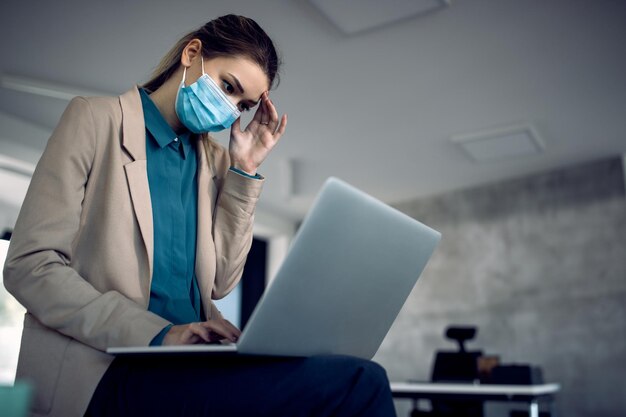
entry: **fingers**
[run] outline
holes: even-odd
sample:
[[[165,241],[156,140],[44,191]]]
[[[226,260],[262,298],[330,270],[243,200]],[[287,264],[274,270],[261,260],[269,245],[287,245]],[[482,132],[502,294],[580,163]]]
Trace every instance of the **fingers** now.
[[[278,124],[278,114],[276,109],[266,92],[265,96],[264,103],[266,109],[266,113],[267,121],[269,128],[273,131],[275,131]]]
[[[267,96],[267,92],[264,92],[261,98],[262,101],[258,107],[250,123],[251,124],[255,122],[259,124],[266,121],[263,118],[263,117],[265,110],[265,105],[264,107],[265,99]]]
[[[278,137],[277,139],[284,134],[286,128],[287,122],[287,114],[284,114],[281,119],[281,122],[276,132],[276,135],[278,135]]]
[[[263,93],[262,98],[262,102],[260,106],[258,106],[262,108],[261,119],[260,124],[263,125],[268,126],[270,122],[269,118],[268,107],[270,102],[269,98],[269,94],[267,91]]]
[[[225,339],[235,343],[238,339],[241,333],[236,327],[226,320],[222,319],[217,320],[211,320],[201,323],[200,323],[203,327],[211,332],[212,332],[219,336],[216,340]]]
[[[286,128],[287,120],[287,115],[285,114],[281,117],[279,123],[279,116],[276,108],[271,100],[266,94],[266,99],[263,104],[266,106],[266,111],[268,119],[268,126],[275,136],[275,140],[278,140],[284,133]]]
[[[241,331],[235,326],[230,322],[228,320],[224,320],[225,323],[230,330],[234,333],[237,338],[239,338],[241,334]]]
[[[192,344],[197,343],[201,341],[210,342],[211,340],[209,331],[200,323],[190,323],[187,327],[181,336],[181,344]]]
[[[241,331],[230,322],[222,318],[202,322],[192,323],[184,325],[176,325],[172,327],[165,337],[163,343],[167,345],[194,344],[205,342],[208,343],[226,339],[232,342],[236,342],[241,334]]]
[[[269,94],[266,90],[261,97],[261,102],[257,109],[252,121],[256,122],[261,125],[267,126],[274,132],[278,124],[278,114],[276,109],[273,103],[269,97]]]
[[[287,122],[287,116],[285,115],[279,118],[277,110],[269,96],[268,92],[264,92],[261,97],[261,101],[252,119],[245,130],[251,132],[256,135],[266,135],[267,131],[273,136],[273,141],[274,143],[284,134]],[[233,124],[233,129],[240,129],[239,121],[236,121],[237,124]],[[264,130],[266,126],[268,130]]]

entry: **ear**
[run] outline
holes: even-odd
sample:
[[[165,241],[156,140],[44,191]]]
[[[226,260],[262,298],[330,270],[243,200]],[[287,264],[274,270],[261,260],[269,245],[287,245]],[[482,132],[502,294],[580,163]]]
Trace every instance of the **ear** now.
[[[183,50],[181,57],[181,64],[188,68],[191,66],[193,61],[201,56],[202,47],[202,43],[198,38],[194,38],[187,44]]]

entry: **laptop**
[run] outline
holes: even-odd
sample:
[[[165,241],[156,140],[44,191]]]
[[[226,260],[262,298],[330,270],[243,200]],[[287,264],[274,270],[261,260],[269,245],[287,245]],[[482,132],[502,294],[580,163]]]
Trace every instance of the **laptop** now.
[[[253,355],[292,356],[309,356],[321,354],[341,354],[371,359],[378,349],[441,238],[440,233],[342,181],[331,176],[324,184],[293,240],[287,255],[274,279],[261,298],[236,344],[209,344],[174,346],[134,347],[109,347],[107,353],[118,355],[231,353]]]

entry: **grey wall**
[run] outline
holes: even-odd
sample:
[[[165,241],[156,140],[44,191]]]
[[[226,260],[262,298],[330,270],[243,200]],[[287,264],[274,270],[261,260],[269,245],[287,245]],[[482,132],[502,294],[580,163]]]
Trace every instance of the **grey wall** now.
[[[500,356],[503,362],[531,363],[542,366],[546,381],[562,383],[562,390],[557,401],[559,415],[571,417],[582,416],[626,416],[626,203],[621,159],[615,158],[530,177],[396,205],[400,210],[441,231],[443,235],[442,242],[408,300],[376,357],[387,369],[392,380],[429,379],[433,352],[438,348],[455,348],[451,343],[444,341],[443,330],[450,323],[479,325],[478,339],[469,345]]]

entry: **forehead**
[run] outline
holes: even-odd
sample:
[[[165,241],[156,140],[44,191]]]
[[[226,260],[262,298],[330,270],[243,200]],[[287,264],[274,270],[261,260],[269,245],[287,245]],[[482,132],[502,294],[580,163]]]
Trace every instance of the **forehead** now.
[[[269,89],[269,81],[267,76],[261,67],[255,62],[250,59],[242,57],[217,57],[206,61],[208,71],[217,72],[221,75],[231,74],[237,78],[241,83],[245,91],[245,95],[255,96],[256,100],[263,92]]]

